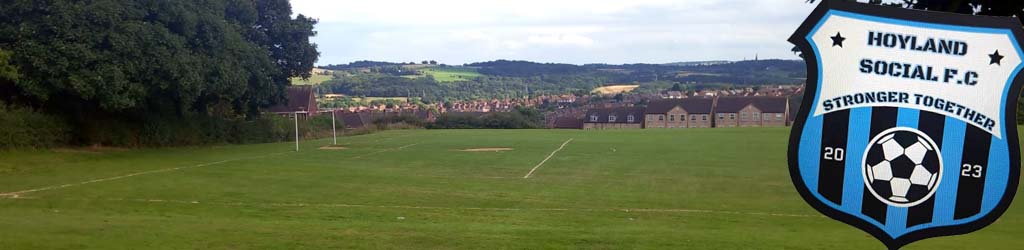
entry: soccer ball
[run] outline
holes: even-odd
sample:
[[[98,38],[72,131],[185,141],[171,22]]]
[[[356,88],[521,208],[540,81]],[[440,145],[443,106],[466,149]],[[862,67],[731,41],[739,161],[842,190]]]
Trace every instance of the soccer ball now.
[[[939,184],[942,168],[941,155],[937,146],[927,135],[915,129],[900,127],[888,130],[875,137],[869,144],[864,157],[864,164],[863,169],[865,184],[875,197],[888,204],[900,207],[909,207],[917,205],[931,197]]]

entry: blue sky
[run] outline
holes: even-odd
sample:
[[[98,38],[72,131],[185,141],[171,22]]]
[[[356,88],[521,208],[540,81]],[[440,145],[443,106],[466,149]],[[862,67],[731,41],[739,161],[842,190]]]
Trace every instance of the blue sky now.
[[[402,62],[432,60],[450,64],[457,64],[504,59],[578,64],[591,63],[660,63],[684,61],[752,59],[757,53],[762,58],[798,59],[789,51],[793,47],[786,40],[815,6],[802,0],[633,0],[615,1],[593,0],[443,0],[423,1],[365,0],[356,1],[292,0],[294,12],[318,18],[318,36],[312,39],[319,47],[322,54],[318,65],[347,63],[358,60],[368,60]]]

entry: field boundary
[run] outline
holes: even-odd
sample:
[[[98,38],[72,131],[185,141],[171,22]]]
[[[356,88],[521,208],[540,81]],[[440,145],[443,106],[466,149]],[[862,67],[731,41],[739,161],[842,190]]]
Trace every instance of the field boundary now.
[[[64,184],[10,192],[4,193],[0,193],[0,197],[5,197],[18,198],[24,194],[65,188],[102,182],[117,180],[136,176],[154,174],[174,171],[188,169],[204,167],[222,164],[230,162],[255,159],[270,157],[291,153],[295,151],[289,151],[258,156],[224,160],[214,162],[204,163],[188,166],[170,168],[151,170],[104,178],[88,180],[75,183]]]
[[[235,202],[210,202],[194,200],[143,199],[139,198],[130,199],[122,198],[106,198],[94,199],[72,198],[55,199],[58,200],[87,201],[129,202],[144,203],[178,204],[195,205],[236,206],[290,207],[337,208],[366,208],[389,209],[432,210],[454,210],[477,211],[532,211],[565,212],[613,212],[636,213],[678,213],[711,214],[780,217],[814,218],[825,217],[817,214],[795,214],[764,212],[753,212],[695,209],[671,208],[512,208],[490,207],[451,207],[429,206],[399,205],[378,205],[334,203],[257,203]],[[0,199],[19,200],[53,200],[34,197],[11,197],[7,196]]]
[[[560,151],[568,144],[575,138],[571,138],[562,143],[560,147],[553,151],[545,158],[539,163],[530,170],[523,178],[526,179],[532,176],[532,174],[544,164],[551,158]]]

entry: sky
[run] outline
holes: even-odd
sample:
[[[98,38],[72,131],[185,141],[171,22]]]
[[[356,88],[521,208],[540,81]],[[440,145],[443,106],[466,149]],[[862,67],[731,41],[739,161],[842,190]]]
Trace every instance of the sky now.
[[[310,40],[318,45],[321,56],[317,65],[341,64],[362,60],[401,62],[416,62],[431,60],[453,65],[502,59],[575,64],[600,63],[662,63],[688,61],[753,59],[755,55],[761,58],[799,59],[789,50],[794,46],[785,41],[816,6],[801,0],[515,0],[434,0],[430,1],[360,0],[292,0],[293,12],[316,18],[318,35]]]

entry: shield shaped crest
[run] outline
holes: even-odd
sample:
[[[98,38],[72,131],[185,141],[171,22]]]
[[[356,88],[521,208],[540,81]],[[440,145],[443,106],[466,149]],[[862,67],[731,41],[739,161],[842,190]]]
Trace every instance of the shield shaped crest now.
[[[1009,206],[1018,185],[1020,167],[1016,112],[1020,90],[1023,53],[1020,44],[1023,32],[1018,18],[962,15],[876,6],[844,1],[823,1],[790,39],[803,53],[809,71],[805,95],[791,135],[788,153],[791,177],[801,196],[821,213],[870,233],[892,249],[926,238],[969,233],[993,223]]]

